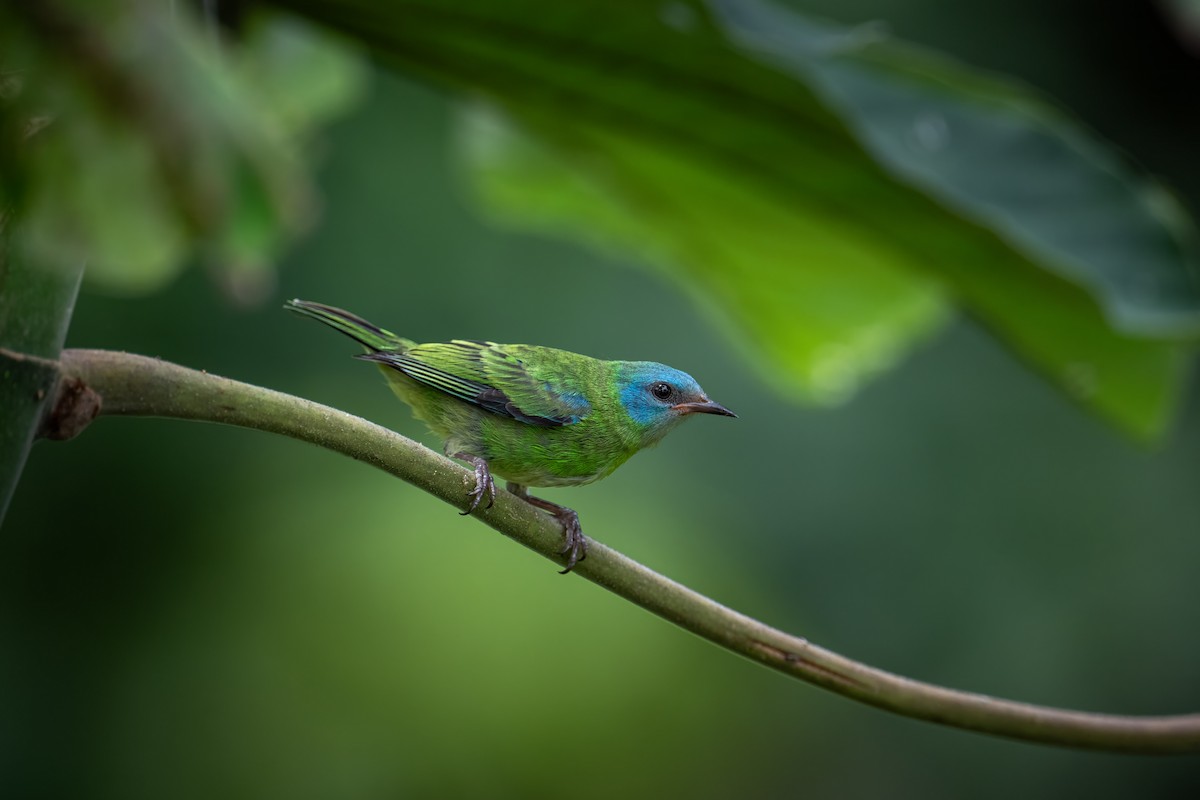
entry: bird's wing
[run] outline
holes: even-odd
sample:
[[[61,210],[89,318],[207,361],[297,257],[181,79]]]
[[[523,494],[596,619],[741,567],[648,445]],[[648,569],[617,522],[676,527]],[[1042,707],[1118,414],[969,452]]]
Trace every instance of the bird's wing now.
[[[454,340],[447,343],[420,344],[404,352],[383,352],[363,354],[360,358],[389,366],[419,382],[488,411],[539,427],[556,427],[576,423],[592,409],[576,381],[554,365],[540,363],[532,347],[498,345],[490,342]]]

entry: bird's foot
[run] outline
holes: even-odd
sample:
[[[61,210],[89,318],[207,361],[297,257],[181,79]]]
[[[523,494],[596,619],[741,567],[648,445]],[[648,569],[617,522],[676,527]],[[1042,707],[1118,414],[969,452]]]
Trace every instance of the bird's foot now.
[[[558,552],[567,555],[567,564],[560,574],[569,573],[578,563],[587,557],[587,540],[582,531],[578,515],[574,510],[543,499],[528,495],[523,486],[509,483],[508,490],[531,504],[552,514],[562,525],[564,533],[564,543]]]
[[[475,477],[475,487],[466,494],[470,499],[470,505],[459,515],[467,515],[476,510],[482,502],[485,495],[489,498],[486,508],[490,508],[494,503],[496,492],[495,482],[491,474],[487,461],[482,458],[463,452],[454,453],[451,457],[471,463],[474,467]]]
[[[560,506],[555,515],[560,521],[564,530],[564,543],[559,552],[568,556],[567,564],[560,574],[568,574],[578,562],[584,560],[587,554],[587,541],[582,532],[578,514],[573,510]]]

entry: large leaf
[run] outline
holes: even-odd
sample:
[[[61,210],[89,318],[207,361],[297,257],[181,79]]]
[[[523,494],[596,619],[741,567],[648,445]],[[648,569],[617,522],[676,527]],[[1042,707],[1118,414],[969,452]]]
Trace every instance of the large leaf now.
[[[485,191],[508,216],[602,234],[668,266],[742,331],[750,352],[763,353],[821,398],[832,394],[813,383],[822,359],[835,352],[843,388],[886,360],[935,321],[939,292],[955,298],[1063,389],[1139,435],[1152,436],[1165,425],[1187,352],[1179,344],[1145,337],[1192,334],[1200,317],[1189,228],[1162,190],[1135,173],[1072,122],[1027,94],[918,53],[744,2],[651,4],[464,0],[459,3],[293,0],[286,4],[360,39],[403,67],[460,91],[489,98],[517,124],[496,147],[481,146]],[[886,343],[874,349],[860,344],[874,336]]]
[[[1027,88],[969,71],[949,60],[873,35],[872,29],[849,30],[808,20],[760,0],[711,0],[722,24],[739,45],[813,85],[843,116],[872,155],[897,178],[915,186],[967,218],[977,220],[1026,253],[1034,264],[1080,283],[1102,302],[1116,328],[1135,334],[1195,335],[1200,332],[1200,263],[1193,230],[1180,204],[1160,185],[1140,175],[1119,156]]]
[[[675,277],[726,326],[771,383],[791,396],[828,404],[844,401],[867,375],[891,365],[904,347],[945,319],[942,291],[933,281],[894,269],[877,242],[851,236],[839,226],[814,224],[814,220],[692,159],[609,129],[557,120],[535,128],[541,135],[531,136],[494,110],[474,109],[464,122],[465,145],[472,176],[487,205],[499,218],[572,233],[601,247],[620,246]]]

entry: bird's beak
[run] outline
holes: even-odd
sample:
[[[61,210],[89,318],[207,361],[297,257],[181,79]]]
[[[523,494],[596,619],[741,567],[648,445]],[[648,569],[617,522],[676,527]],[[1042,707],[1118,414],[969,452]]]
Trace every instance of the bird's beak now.
[[[703,413],[721,415],[736,418],[737,415],[718,403],[706,400],[695,402],[687,402],[674,405],[671,409],[682,414],[697,413]]]

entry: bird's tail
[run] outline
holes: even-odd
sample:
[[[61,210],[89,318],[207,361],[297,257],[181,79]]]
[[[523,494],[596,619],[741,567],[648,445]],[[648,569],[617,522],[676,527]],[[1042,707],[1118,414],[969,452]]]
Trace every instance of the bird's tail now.
[[[413,346],[413,342],[378,327],[347,311],[332,306],[296,299],[284,303],[285,308],[304,316],[318,320],[360,343],[370,351],[403,351]]]

